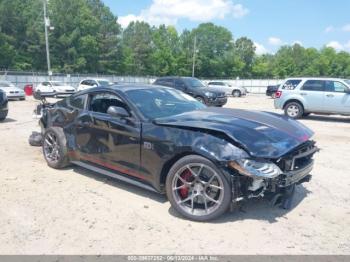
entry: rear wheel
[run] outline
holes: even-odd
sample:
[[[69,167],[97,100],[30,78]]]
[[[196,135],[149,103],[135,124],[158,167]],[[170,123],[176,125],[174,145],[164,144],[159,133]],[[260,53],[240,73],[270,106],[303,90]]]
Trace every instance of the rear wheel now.
[[[300,103],[296,102],[288,102],[284,109],[285,115],[286,115],[292,118],[297,119],[302,117],[304,113],[303,107]]]
[[[239,90],[233,90],[232,95],[234,97],[241,97],[241,91]]]
[[[166,184],[166,188],[167,196],[172,206],[183,216],[189,219],[197,221],[207,221],[216,218],[224,213],[229,207],[231,200],[231,187],[227,179],[217,167],[212,162],[205,158],[195,155],[191,155],[183,158],[176,162],[170,170],[167,177]]]
[[[44,135],[42,143],[43,153],[48,165],[53,168],[58,169],[64,168],[69,165],[69,161],[67,148],[65,135],[62,128],[52,127],[47,129]]]

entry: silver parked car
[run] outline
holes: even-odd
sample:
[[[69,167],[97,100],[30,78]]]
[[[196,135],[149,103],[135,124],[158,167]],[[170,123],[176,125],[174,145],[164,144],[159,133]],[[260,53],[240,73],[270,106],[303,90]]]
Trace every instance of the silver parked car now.
[[[350,80],[334,78],[289,78],[281,85],[276,93],[276,98],[274,101],[275,108],[279,109],[283,109],[286,115],[293,118],[300,118],[311,113],[328,114],[333,114],[350,115]]]
[[[14,99],[25,100],[25,93],[23,90],[23,89],[17,87],[12,83],[8,81],[0,81],[0,89],[4,91],[5,92],[8,99],[10,100]]]
[[[247,94],[247,90],[244,87],[232,86],[229,84],[225,82],[219,81],[212,81],[208,83],[208,86],[211,87],[223,90],[227,96],[239,97],[244,96]]]

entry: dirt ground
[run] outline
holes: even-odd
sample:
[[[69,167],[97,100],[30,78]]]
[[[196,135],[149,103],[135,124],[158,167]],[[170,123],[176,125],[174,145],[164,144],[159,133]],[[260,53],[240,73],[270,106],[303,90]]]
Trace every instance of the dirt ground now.
[[[315,131],[315,139],[322,150],[317,154],[312,182],[297,187],[297,194],[292,210],[284,210],[272,207],[266,201],[254,200],[242,203],[242,209],[228,213],[219,219],[209,223],[191,222],[180,217],[171,207],[165,197],[76,167],[58,171],[48,167],[43,159],[41,148],[28,146],[28,137],[33,130],[39,130],[36,120],[32,120],[32,112],[36,102],[28,98],[27,101],[10,102],[10,111],[8,119],[0,125],[0,254],[350,254],[350,118],[341,117],[311,116],[301,121]],[[264,96],[248,95],[247,98],[229,99],[228,107],[273,111],[273,100]]]

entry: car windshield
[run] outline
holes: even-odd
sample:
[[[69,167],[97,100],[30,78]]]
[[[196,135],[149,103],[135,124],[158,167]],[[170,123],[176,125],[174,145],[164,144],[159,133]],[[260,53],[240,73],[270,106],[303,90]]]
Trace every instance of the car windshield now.
[[[53,86],[64,86],[64,83],[60,82],[51,82]]]
[[[0,82],[0,86],[3,87],[15,87],[13,86],[15,85],[10,82]]]
[[[350,84],[350,79],[346,79],[344,80],[349,86]]]
[[[201,81],[195,78],[184,78],[184,80],[188,86],[196,88],[201,88],[206,87]]]
[[[107,86],[111,84],[109,81],[105,80],[98,80],[99,85],[102,86]]]
[[[171,89],[159,89],[151,88],[149,89],[135,89],[126,91],[127,96],[131,101],[139,110],[146,118],[153,120],[159,118],[171,116],[204,108],[207,107],[190,96],[180,91]]]

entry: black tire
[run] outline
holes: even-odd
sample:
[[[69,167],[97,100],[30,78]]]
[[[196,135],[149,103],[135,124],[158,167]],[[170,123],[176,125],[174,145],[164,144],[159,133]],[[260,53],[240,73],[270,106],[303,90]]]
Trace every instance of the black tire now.
[[[199,96],[198,96],[194,98],[196,99],[196,100],[204,104],[206,104],[205,101],[205,100],[203,97]]]
[[[241,91],[239,90],[233,90],[232,95],[234,97],[241,97]]]
[[[303,113],[303,115],[301,116],[305,117],[309,116],[311,113]]]
[[[22,101],[26,100],[25,96],[24,98],[21,98],[18,100]]]
[[[232,191],[231,186],[226,176],[209,160],[203,157],[195,155],[190,155],[182,158],[175,163],[171,168],[166,179],[166,194],[173,208],[184,217],[196,221],[206,221],[214,219],[226,212],[230,205],[232,198]],[[193,178],[193,181],[184,183],[182,181],[190,178],[183,178],[182,174],[188,171]],[[193,169],[198,165],[197,176],[193,176]],[[181,190],[187,190],[187,195],[180,197]],[[185,188],[180,190],[178,182],[183,183],[180,187]],[[189,198],[189,202],[188,206],[184,200]],[[215,181],[216,188],[213,186]],[[210,201],[215,199],[217,202]],[[188,167],[192,167],[189,171]],[[211,172],[212,176],[208,176]],[[199,181],[195,181],[197,177]],[[196,208],[193,207],[195,203]],[[206,180],[205,184],[202,183]]]
[[[69,161],[68,154],[66,138],[62,128],[56,127],[50,127],[45,131],[42,142],[42,147],[44,156],[47,163],[50,167],[57,169],[61,169],[69,165]],[[50,144],[52,145],[54,142],[56,143],[54,148],[51,146],[52,150],[50,155]],[[52,155],[53,150],[54,154]]]
[[[304,110],[302,105],[298,102],[290,102],[286,104],[284,108],[285,115],[286,115],[294,119],[298,119],[302,117],[304,113]]]
[[[8,112],[9,111],[3,111],[1,112],[0,113],[0,121],[4,121],[6,119]]]

